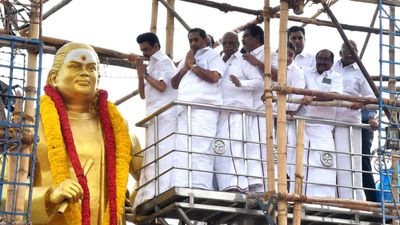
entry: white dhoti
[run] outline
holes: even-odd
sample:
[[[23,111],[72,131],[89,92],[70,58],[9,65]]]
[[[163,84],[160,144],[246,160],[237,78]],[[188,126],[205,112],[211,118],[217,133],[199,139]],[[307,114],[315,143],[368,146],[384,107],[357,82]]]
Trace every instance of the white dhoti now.
[[[249,174],[248,180],[249,188],[251,192],[266,192],[267,182],[266,175],[267,177],[266,152],[266,121],[264,117],[259,116],[255,116],[250,118],[251,124],[251,128],[252,132],[250,132],[250,137],[253,142],[257,142],[260,144],[249,144],[248,155],[248,176]]]
[[[174,133],[177,129],[177,116],[176,109],[173,108],[159,116],[157,130],[155,128],[155,120],[150,121],[146,130],[146,149],[143,153],[143,167],[139,182],[139,189],[134,205],[135,207],[147,200],[151,199],[155,196],[160,194],[172,187],[171,178],[173,163],[173,157],[176,140]],[[158,131],[157,135],[155,132]]]
[[[308,196],[331,197],[336,197],[336,158],[333,135],[333,126],[329,125],[315,124],[306,124],[305,131],[307,138],[305,141],[305,148],[311,148],[306,150],[305,149],[304,159],[307,164],[304,175],[304,180],[306,182],[304,189],[304,193]],[[320,150],[322,151],[315,151]]]
[[[219,113],[214,111],[201,109],[192,109],[191,111],[190,124],[188,124],[188,113],[186,107],[185,109],[181,109],[178,118],[178,132],[183,134],[177,135],[177,150],[181,152],[174,153],[174,167],[181,168],[174,171],[172,179],[173,186],[184,187],[189,187],[189,171],[193,170],[197,170],[210,171],[206,172],[191,171],[192,187],[202,189],[213,190],[213,181],[214,159],[212,147],[210,146],[216,135],[218,118]],[[187,135],[188,133],[195,136]],[[198,137],[200,136],[208,136],[206,137]]]
[[[338,189],[338,198],[344,198],[360,200],[365,200],[365,195],[362,189],[362,176],[361,169],[362,171],[361,150],[361,128],[353,128],[350,134],[350,127],[335,127],[335,147],[337,154],[337,164],[338,172],[337,181],[339,186]]]
[[[220,156],[215,156],[215,164],[214,168],[216,173],[216,177],[219,190],[223,191],[228,190],[244,192],[248,191],[248,184],[246,176],[245,158],[244,160],[246,145],[244,138],[248,132],[248,123],[246,122],[246,127],[243,127],[243,119],[242,114],[238,113],[225,112],[221,112],[219,117],[217,137],[224,139],[225,147],[225,153]],[[236,174],[234,175],[225,175],[220,173],[225,173]]]
[[[290,187],[289,192],[294,192],[294,185],[296,165],[296,158],[297,148],[296,150],[297,144],[297,132],[296,121],[292,120],[287,120],[287,133],[286,131],[287,139],[287,175],[289,176],[290,182]]]

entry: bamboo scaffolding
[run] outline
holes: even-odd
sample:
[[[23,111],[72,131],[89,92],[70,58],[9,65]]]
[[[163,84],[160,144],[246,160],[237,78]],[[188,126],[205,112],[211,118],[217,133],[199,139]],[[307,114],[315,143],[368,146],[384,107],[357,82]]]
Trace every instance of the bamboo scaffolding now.
[[[264,22],[264,33],[265,31],[264,40],[264,52],[265,56],[264,69],[264,80],[265,98],[266,100],[265,105],[266,139],[266,148],[267,164],[268,192],[275,192],[275,185],[274,159],[273,128],[273,116],[272,93],[270,89],[272,82],[271,65],[270,54],[271,50],[270,43],[270,21],[269,17],[270,11],[270,0],[264,0],[264,18],[268,18]]]
[[[205,0],[181,0],[181,1],[193,3],[198,4],[209,7],[218,9],[226,13],[230,11],[234,11],[248,14],[257,15],[261,15],[263,12],[260,10],[253,10],[241,7],[235,6],[225,3],[221,3]]]
[[[57,4],[50,9],[46,12],[43,14],[42,19],[43,20],[44,20],[48,17],[56,12],[65,6],[65,5],[69,4],[72,0],[63,0]]]
[[[174,32],[174,16],[173,12],[175,4],[175,0],[168,0],[168,4],[171,8],[173,10],[168,10],[167,16],[166,21],[167,19],[166,30],[166,49],[165,51],[167,55],[171,58],[173,58],[173,50]],[[164,0],[160,0],[162,1]]]
[[[318,26],[335,27],[335,25],[330,21],[315,19],[310,18],[306,17],[294,16],[289,16],[287,20],[292,21],[304,23],[316,25]],[[376,34],[380,34],[380,29],[361,26],[352,25],[346,24],[340,24],[342,28],[342,29],[347,30],[354,31],[371,33]],[[388,30],[384,30],[382,31],[384,35],[389,35],[389,31]],[[274,15],[273,14],[273,18],[278,18],[281,16],[278,14]],[[400,31],[399,33],[398,31],[394,33],[398,36],[400,36]]]
[[[301,195],[294,193],[278,193],[274,196],[279,200],[284,200],[288,202],[300,202],[310,204],[317,204],[329,206],[336,207],[351,209],[357,210],[368,211],[375,213],[380,213],[381,211],[380,206],[381,208],[381,203],[377,202],[364,201],[358,200],[345,199],[341,199],[325,197],[318,197]],[[392,204],[385,203],[385,208],[390,209],[394,209],[397,207]]]
[[[318,13],[316,13],[309,18],[311,19],[315,19],[323,13],[323,11],[324,10],[320,9],[316,12]],[[329,5],[331,6],[338,2],[340,0],[335,0],[331,1]],[[300,26],[303,27],[304,27],[309,24],[306,23],[304,23]]]
[[[375,98],[365,97],[354,96],[350,95],[333,93],[314,90],[308,89],[297,88],[289,86],[279,85],[273,85],[272,89],[273,91],[290,93],[295,94],[311,96],[322,97],[334,98],[336,100],[343,100],[355,102],[361,102],[365,104],[379,104],[379,99]],[[398,106],[400,105],[400,101],[395,101],[387,99],[382,99],[383,103],[387,105]]]
[[[300,120],[299,119],[297,128],[296,147],[296,162],[295,183],[295,187],[294,189],[295,193],[299,194],[299,196],[302,192],[303,174],[303,164],[304,142],[304,138],[305,122],[304,120]],[[302,203],[297,201],[294,203],[293,216],[293,224],[296,225],[300,225],[301,223],[301,209]]]
[[[152,2],[152,6],[151,19],[150,32],[155,33],[157,33],[157,27],[158,11],[158,0],[153,0]]]
[[[334,107],[342,107],[349,108],[352,106],[353,102],[349,101],[336,100],[334,101],[313,101],[308,104],[311,106],[315,106]],[[303,102],[303,98],[292,98],[288,97],[286,101],[288,103],[302,104]],[[375,110],[379,110],[379,105],[375,104],[366,104],[368,105],[364,105],[361,109]],[[273,101],[277,102],[277,97],[273,96],[275,97],[272,97]]]
[[[9,168],[13,171],[14,167],[16,171],[10,177],[10,181],[19,184],[27,181],[29,172],[29,164],[30,158],[26,156],[27,155],[31,154],[31,148],[33,141],[33,135],[34,133],[33,128],[24,127],[22,131],[23,137],[21,141],[22,145],[20,147],[20,154],[25,156],[19,157],[17,156],[10,156]],[[16,212],[24,212],[26,188],[19,185],[15,186],[15,192],[14,196],[12,194],[7,196],[7,211]],[[40,0],[31,0],[31,23],[29,34],[30,38],[38,39],[39,37],[41,10],[41,4]],[[26,77],[26,99],[36,99],[37,82],[38,72],[33,70],[28,70]],[[27,100],[24,103],[24,115],[21,122],[28,125],[33,125],[35,122],[35,108],[37,101]],[[38,56],[37,52],[28,51],[28,68],[37,68],[37,62]],[[11,216],[8,220],[12,224],[21,222],[23,220],[23,216]],[[10,204],[10,199],[13,203],[13,198],[15,195],[15,204]]]
[[[368,43],[370,38],[371,34],[372,33],[368,32],[366,37],[362,48],[360,54],[360,59],[362,59],[366,49]],[[376,20],[379,8],[378,4],[374,12],[373,16],[371,20],[370,27],[373,28]]]
[[[171,7],[173,6],[168,3],[164,1],[166,0],[158,0],[168,9],[169,13],[173,13],[172,14],[184,27],[188,32],[191,28],[190,27],[182,18],[174,9],[174,7]]]
[[[277,104],[278,108],[277,125],[277,140],[278,174],[278,192],[287,193],[286,161],[286,92],[278,92],[278,100]],[[289,8],[288,1],[281,0],[280,5],[280,11],[279,38],[278,66],[278,85],[286,85],[287,59],[287,35],[288,13]],[[278,202],[278,221],[279,225],[287,225],[287,202],[282,200]]]
[[[396,205],[399,201],[397,196],[399,196],[398,183],[398,175],[399,177],[398,168],[398,164],[399,160],[398,157],[392,157],[392,165],[393,169],[392,184],[396,184],[392,187],[394,199],[393,200]],[[388,86],[389,90],[395,92],[396,90],[395,68],[395,64],[390,63],[389,66],[389,79]],[[389,50],[389,61],[395,62],[395,47],[389,47],[388,52]],[[395,32],[396,24],[395,20],[389,20],[389,32]],[[396,46],[395,39],[395,35],[389,35],[389,46],[390,46]],[[394,6],[390,6],[390,18],[396,18],[395,13],[396,10]],[[392,117],[396,125],[398,122],[398,112],[392,112]],[[400,221],[396,218],[392,220],[392,225],[398,225]],[[399,215],[398,208],[391,211],[393,215]],[[390,94],[390,100],[396,100],[395,94]]]
[[[324,9],[330,18],[333,23],[335,24],[336,28],[338,31],[344,42],[350,51],[351,54],[354,59],[359,67],[365,78],[368,82],[372,90],[377,98],[379,98],[380,97],[379,92],[375,84],[371,78],[370,77],[368,72],[360,59],[350,43],[341,25],[338,21],[333,13],[330,9],[325,0],[324,0],[320,3],[323,5]],[[383,109],[387,117],[391,120],[391,115],[390,111],[386,108]]]

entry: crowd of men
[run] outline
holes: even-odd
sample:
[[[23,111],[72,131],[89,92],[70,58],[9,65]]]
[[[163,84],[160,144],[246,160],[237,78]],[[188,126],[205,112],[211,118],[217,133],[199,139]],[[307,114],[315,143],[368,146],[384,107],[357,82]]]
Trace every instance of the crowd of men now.
[[[265,147],[266,127],[265,117],[259,116],[244,117],[241,113],[203,108],[178,106],[163,113],[158,118],[157,126],[152,121],[147,128],[146,150],[144,154],[143,164],[147,165],[142,170],[140,180],[140,188],[135,201],[135,206],[151,198],[157,193],[161,193],[174,186],[234,192],[264,192],[266,188],[266,151]],[[141,98],[146,100],[146,112],[150,114],[173,100],[232,107],[250,110],[264,111],[264,104],[261,97],[264,92],[264,32],[260,26],[250,25],[245,30],[240,43],[238,34],[231,32],[225,33],[221,42],[223,50],[220,54],[213,49],[213,38],[200,28],[191,29],[188,34],[190,48],[185,57],[177,67],[169,57],[161,51],[161,45],[157,36],[152,33],[143,33],[136,38],[144,57],[136,58],[135,64],[139,80],[139,91]],[[361,173],[362,170],[370,170],[370,158],[360,156],[369,154],[372,139],[371,130],[365,130],[365,143],[361,141],[362,132],[360,128],[307,122],[305,129],[304,180],[303,194],[314,196],[346,198],[375,201],[375,194],[370,191],[362,191],[362,187],[373,188],[374,181],[371,173]],[[375,96],[350,53],[350,47],[357,51],[357,44],[350,40],[351,46],[343,44],[339,53],[340,58],[335,60],[334,53],[327,49],[320,50],[315,54],[304,53],[305,35],[305,28],[294,26],[288,29],[287,68],[287,86],[356,96],[373,97]],[[311,106],[311,101],[331,101],[335,99],[289,94],[293,98],[302,98],[302,104],[288,103],[286,108],[289,115],[295,115],[355,123],[361,123],[361,109],[363,104],[355,102],[350,108]],[[293,181],[295,176],[296,138],[296,125],[294,121],[287,120],[287,175],[289,180]],[[372,129],[376,129],[377,122],[373,111],[365,111],[363,121],[370,124]],[[277,76],[278,54],[274,52],[270,55],[273,79]],[[222,140],[226,148],[222,151],[214,151],[212,142],[216,139]],[[143,59],[149,60],[147,65],[143,63]],[[244,136],[248,143],[243,145]],[[289,185],[292,192],[294,185]],[[353,186],[358,187],[354,192]],[[170,136],[175,132],[177,136]]]

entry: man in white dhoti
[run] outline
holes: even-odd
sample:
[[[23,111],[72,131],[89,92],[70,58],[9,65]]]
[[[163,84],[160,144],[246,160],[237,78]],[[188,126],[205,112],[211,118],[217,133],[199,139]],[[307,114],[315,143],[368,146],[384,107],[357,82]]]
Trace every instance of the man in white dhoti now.
[[[143,167],[140,178],[138,194],[135,201],[135,205],[142,203],[165,191],[171,187],[171,170],[173,166],[172,161],[173,150],[175,149],[175,137],[172,133],[176,132],[177,123],[176,121],[177,115],[175,107],[160,114],[157,118],[150,121],[146,130],[146,148],[143,154]],[[153,33],[143,33],[137,37],[137,41],[143,54],[143,57],[137,57],[135,63],[139,80],[138,85],[139,93],[141,98],[146,100],[146,114],[148,115],[158,110],[163,106],[176,99],[177,95],[177,91],[171,87],[170,81],[177,70],[172,60],[164,53],[160,49],[160,43],[158,37]],[[148,60],[149,60],[148,66],[143,63],[143,58]]]
[[[293,26],[288,29],[288,41],[293,43],[294,44],[296,48],[296,52],[294,60],[294,63],[301,68],[314,68],[315,66],[315,55],[307,53],[304,50],[306,37],[305,39],[305,29],[302,27],[297,26]]]
[[[321,124],[306,122],[305,133],[307,138],[303,147],[307,148],[304,155],[306,168],[304,175],[304,181],[307,182],[304,189],[305,194],[311,196],[332,197],[336,197],[336,158],[333,134],[334,125]],[[318,52],[316,56],[316,67],[312,69],[304,70],[304,74],[306,83],[306,88],[326,92],[343,93],[343,83],[341,75],[331,70],[334,61],[334,54],[326,48]],[[328,101],[334,99],[309,96],[304,96],[303,101],[304,107],[300,110],[300,115],[308,117],[321,118],[335,120],[336,107],[309,106],[308,104],[313,100]]]
[[[248,159],[249,188],[250,192],[262,192],[266,191],[266,178],[267,172],[266,161],[266,124],[264,116],[254,116],[251,120],[252,135],[251,140],[261,144],[249,144],[248,155]],[[261,27],[256,25],[250,25],[245,30],[242,37],[243,46],[247,53],[243,54],[243,58],[251,64],[257,67],[263,75],[265,58],[264,49],[264,33]],[[264,92],[263,88],[254,90],[252,94],[253,98],[253,110],[265,111],[264,105],[261,98]],[[265,161],[263,164],[261,160]]]
[[[211,144],[216,135],[219,111],[198,108],[194,107],[190,110],[186,107],[180,107],[178,114],[178,131],[180,134],[177,138],[177,151],[183,151],[174,156],[174,166],[181,169],[175,172],[172,178],[174,186],[189,187],[212,190],[213,188],[214,153],[211,147]],[[225,65],[218,53],[209,47],[206,47],[207,43],[207,36],[205,30],[198,28],[194,28],[189,31],[188,36],[190,47],[185,59],[181,61],[178,67],[178,73],[173,77],[171,82],[173,87],[178,90],[178,100],[196,103],[201,103],[218,105],[222,105],[222,96],[219,84],[219,80],[224,73],[225,69]],[[192,154],[185,153],[190,151]],[[182,134],[191,134],[192,136]]]
[[[248,192],[248,182],[246,176],[245,158],[247,149],[246,139],[248,141],[249,128],[247,116],[244,119],[242,113],[222,111],[219,117],[217,137],[223,139],[226,149],[222,156],[216,156],[215,161],[215,167],[218,189],[222,191],[227,191]],[[222,38],[223,54],[222,58],[227,67],[221,82],[221,86],[223,101],[223,105],[226,106],[247,109],[252,109],[252,91],[262,89],[263,83],[261,72],[254,66],[243,59],[242,54],[238,51],[239,47],[238,34],[231,32],[226,32]],[[221,173],[229,173],[235,175],[226,175]]]
[[[365,200],[365,195],[362,189],[362,171],[361,152],[361,128],[342,126],[335,126],[335,148],[337,153],[337,164],[338,172],[337,181],[339,186],[338,191],[338,198],[347,198],[361,200]],[[350,52],[349,48],[344,42],[340,51],[341,59],[336,62],[333,66],[332,69],[342,75],[343,81],[344,94],[356,96],[369,97],[375,98],[375,96],[372,90]],[[350,108],[337,107],[335,120],[353,123],[361,123],[361,113],[360,109],[364,104],[360,102],[354,102]],[[351,40],[350,43],[355,52],[358,52],[356,43]]]

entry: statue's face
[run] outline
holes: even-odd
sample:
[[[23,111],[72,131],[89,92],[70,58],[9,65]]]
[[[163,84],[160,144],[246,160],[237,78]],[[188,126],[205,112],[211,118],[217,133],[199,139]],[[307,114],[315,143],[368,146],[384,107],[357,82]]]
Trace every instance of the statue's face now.
[[[68,53],[60,70],[54,82],[54,85],[56,89],[61,95],[65,100],[82,97],[87,97],[92,98],[95,94],[98,81],[98,66],[96,62],[96,55],[92,51],[85,49],[74,49]]]

